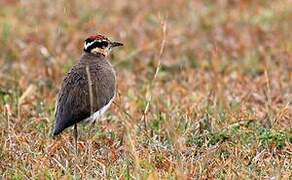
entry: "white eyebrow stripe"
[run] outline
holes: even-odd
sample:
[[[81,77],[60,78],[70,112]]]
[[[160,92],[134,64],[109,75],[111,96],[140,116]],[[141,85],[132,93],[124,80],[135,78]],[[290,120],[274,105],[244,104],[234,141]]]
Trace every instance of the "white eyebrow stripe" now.
[[[94,41],[87,43],[85,41],[84,45],[85,50],[86,49],[94,43],[96,41]]]

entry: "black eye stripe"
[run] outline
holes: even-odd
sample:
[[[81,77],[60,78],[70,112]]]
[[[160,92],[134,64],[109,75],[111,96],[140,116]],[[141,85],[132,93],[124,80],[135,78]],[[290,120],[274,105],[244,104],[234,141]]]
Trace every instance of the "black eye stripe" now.
[[[91,49],[92,47],[92,49],[97,47],[100,48],[106,48],[108,46],[108,42],[104,41],[99,42],[101,41],[95,41],[90,47]]]
[[[93,40],[88,38],[84,41],[87,43],[89,43],[93,41]]]
[[[107,41],[104,41],[100,42],[100,43],[102,47],[107,47],[108,46],[108,42]]]
[[[85,52],[89,52],[93,49],[95,48],[99,48],[103,49],[107,47],[108,47],[109,43],[106,41],[95,41],[90,39],[86,39],[85,41],[85,45],[84,50]]]

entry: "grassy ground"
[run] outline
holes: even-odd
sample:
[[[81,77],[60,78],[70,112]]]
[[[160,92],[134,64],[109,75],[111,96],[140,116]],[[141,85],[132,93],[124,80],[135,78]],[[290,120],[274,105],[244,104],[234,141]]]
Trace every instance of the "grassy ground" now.
[[[288,0],[265,1],[239,0],[154,1],[148,0],[127,2],[120,0],[110,1],[62,0],[23,1],[13,0],[0,0],[0,7],[0,136],[0,171],[1,179],[27,179],[32,177],[42,179],[76,178],[151,179],[210,179],[292,179],[292,137],[291,133],[292,121],[292,2]],[[115,52],[111,59],[117,71],[119,95],[105,117],[92,129],[85,125],[80,126],[79,156],[75,157],[72,130],[68,129],[56,139],[52,139],[50,135],[54,120],[54,109],[56,97],[63,76],[78,60],[82,52],[83,41],[87,36],[99,32],[124,43],[125,47]]]

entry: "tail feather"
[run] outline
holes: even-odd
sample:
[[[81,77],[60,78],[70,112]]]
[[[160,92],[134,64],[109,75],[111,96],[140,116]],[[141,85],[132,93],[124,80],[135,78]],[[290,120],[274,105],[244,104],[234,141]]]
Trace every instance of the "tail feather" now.
[[[56,117],[55,124],[52,134],[53,136],[57,136],[59,134],[67,127],[69,126],[65,126],[65,124],[63,120],[59,118],[61,117],[57,116]]]
[[[57,136],[59,134],[64,130],[56,127],[53,129],[52,135],[55,136]]]

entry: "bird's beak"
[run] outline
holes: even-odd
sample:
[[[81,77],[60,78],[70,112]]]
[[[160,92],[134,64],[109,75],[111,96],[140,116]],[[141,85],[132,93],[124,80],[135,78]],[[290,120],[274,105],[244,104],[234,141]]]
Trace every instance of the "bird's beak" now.
[[[110,43],[112,48],[114,47],[123,46],[123,44],[119,42],[112,42]]]

